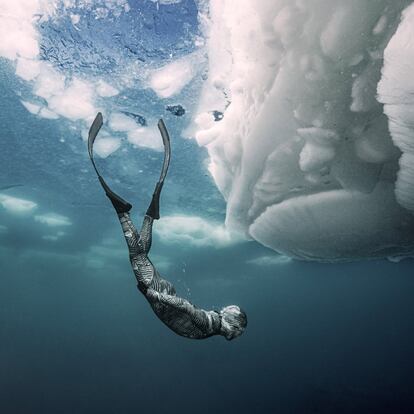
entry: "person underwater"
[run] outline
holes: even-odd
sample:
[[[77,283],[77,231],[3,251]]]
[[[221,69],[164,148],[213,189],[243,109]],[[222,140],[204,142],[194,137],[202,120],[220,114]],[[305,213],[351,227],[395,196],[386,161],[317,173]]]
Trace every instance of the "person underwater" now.
[[[160,177],[155,187],[151,202],[145,214],[141,228],[138,233],[130,217],[130,212],[132,205],[113,192],[107,184],[97,169],[93,156],[93,144],[103,124],[103,115],[99,112],[89,130],[88,145],[88,153],[94,169],[105,192],[112,204],[118,216],[129,251],[130,262],[137,281],[137,287],[147,300],[155,313],[161,321],[177,334],[192,339],[202,339],[217,335],[224,336],[227,340],[231,340],[241,335],[247,326],[247,317],[244,311],[234,304],[223,308],[219,311],[208,311],[198,308],[187,300],[177,296],[174,286],[160,275],[148,256],[151,246],[153,221],[160,219],[159,208],[160,195],[168,170],[171,152],[169,135],[162,118],[158,123],[164,146],[164,159]]]

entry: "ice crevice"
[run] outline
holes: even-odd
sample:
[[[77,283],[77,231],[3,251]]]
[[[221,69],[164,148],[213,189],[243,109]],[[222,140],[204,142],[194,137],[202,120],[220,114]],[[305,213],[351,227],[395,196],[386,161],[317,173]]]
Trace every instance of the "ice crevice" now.
[[[374,257],[410,256],[414,250],[414,98],[414,82],[412,77],[414,62],[413,30],[414,8],[409,1],[370,1],[270,0],[259,3],[248,0],[240,8],[235,0],[211,0],[208,18],[204,15],[209,64],[208,80],[204,84],[194,122],[195,136],[200,145],[206,146],[210,156],[210,172],[227,202],[226,224],[230,229],[238,231],[281,253],[301,259],[332,261]],[[217,122],[211,114],[215,111],[223,112],[223,118]]]

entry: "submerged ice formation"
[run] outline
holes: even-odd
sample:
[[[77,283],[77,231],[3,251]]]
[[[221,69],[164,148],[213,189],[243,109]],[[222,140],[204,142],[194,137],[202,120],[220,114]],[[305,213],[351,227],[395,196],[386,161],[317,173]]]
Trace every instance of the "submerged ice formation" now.
[[[70,220],[66,217],[59,214],[51,213],[46,213],[48,214],[37,215],[34,217],[35,221],[40,222],[38,223],[44,224],[51,227],[68,226],[72,224]]]
[[[238,235],[229,233],[225,227],[219,224],[198,216],[174,215],[176,216],[166,216],[158,223],[155,230],[161,241],[168,244],[172,244],[176,243],[182,246],[189,245],[193,247],[204,247],[209,246],[219,248],[235,244],[241,241]]]
[[[414,250],[414,83],[412,75],[414,67],[414,5],[407,10],[400,26],[401,13],[412,1],[324,0],[269,0],[260,2],[245,0],[242,8],[237,0],[211,0],[209,14],[205,19],[209,60],[209,77],[204,85],[194,123],[198,143],[207,147],[211,159],[210,170],[227,203],[227,225],[284,254],[303,259],[331,261],[361,258],[412,255]],[[220,121],[212,115],[218,111],[224,114]],[[383,76],[377,94],[382,68]]]
[[[383,74],[378,90],[379,94],[379,99],[384,105],[384,109],[389,121],[389,127],[394,144],[401,150],[402,155],[399,161],[400,167],[395,187],[396,195],[399,204],[414,213],[414,75],[414,4],[405,10],[401,24],[385,50]]]
[[[24,214],[32,212],[37,206],[36,203],[29,200],[23,199],[0,193],[0,206],[4,208],[6,211],[17,214]]]

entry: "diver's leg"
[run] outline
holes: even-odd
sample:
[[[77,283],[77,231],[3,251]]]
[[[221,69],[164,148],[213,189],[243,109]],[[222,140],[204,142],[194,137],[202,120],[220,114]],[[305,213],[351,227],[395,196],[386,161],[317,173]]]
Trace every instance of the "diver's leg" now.
[[[103,118],[101,113],[99,112],[90,128],[89,132],[88,141],[88,148],[89,156],[95,171],[101,184],[104,189],[107,196],[110,200],[118,214],[127,213],[132,208],[131,204],[123,199],[112,191],[98,171],[93,157],[93,145],[96,138],[103,123]]]
[[[130,218],[129,213],[123,213],[118,215],[129,250],[129,257],[131,265],[138,283],[138,289],[145,294],[147,290],[153,283],[154,277],[157,277],[155,269],[150,260],[148,259],[147,254],[151,245],[152,219],[148,217],[145,217],[142,229],[142,235],[137,231]]]
[[[124,235],[129,251],[130,257],[135,256],[142,252],[140,251],[139,242],[140,236],[133,223],[128,212],[123,213],[119,213],[118,216]]]
[[[138,265],[141,271],[136,272],[138,282],[138,287],[140,291],[145,292],[147,288],[151,287],[153,289],[159,292],[174,296],[177,295],[174,286],[168,281],[162,278],[152,263],[147,256],[150,250],[152,242],[152,230],[154,219],[147,215],[144,218],[140,232],[139,247],[140,251],[145,253],[144,257],[142,256],[131,257],[131,262],[134,272]],[[146,266],[139,266],[143,262],[145,262]]]
[[[144,295],[149,287],[157,291],[174,296],[176,293],[174,286],[168,281],[162,278],[148,257],[152,242],[152,234],[153,218],[145,215],[140,232],[138,233],[130,218],[129,213],[118,214],[118,215],[124,234],[128,246],[131,265],[138,283],[138,288]]]
[[[152,241],[152,234],[153,218],[146,215],[143,221],[142,227],[139,234],[132,221],[128,212],[118,214],[118,216],[126,241],[129,249],[130,257],[135,257],[139,255],[148,255],[151,247]]]
[[[150,250],[152,243],[152,236],[153,218],[147,215],[145,215],[140,232],[140,241],[139,239],[140,246],[142,250],[145,254],[148,254]]]
[[[170,160],[171,153],[170,140],[168,132],[164,123],[161,118],[158,123],[158,127],[160,131],[163,140],[164,148],[164,158],[163,165],[159,180],[156,185],[152,198],[151,202],[146,213],[146,216],[155,219],[160,219],[159,210],[159,201],[161,192],[168,169]]]

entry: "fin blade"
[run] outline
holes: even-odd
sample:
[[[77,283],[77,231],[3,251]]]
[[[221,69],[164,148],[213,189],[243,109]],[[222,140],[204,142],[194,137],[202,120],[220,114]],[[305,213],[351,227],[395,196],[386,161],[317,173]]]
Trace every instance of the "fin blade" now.
[[[168,169],[169,167],[171,155],[171,151],[170,138],[166,127],[164,122],[161,118],[158,123],[158,127],[161,134],[164,146],[164,160],[159,182],[163,182],[167,174]]]
[[[101,113],[102,112],[98,112],[90,128],[88,136],[88,150],[90,158],[93,159],[93,145],[96,138],[103,124],[103,117]]]

